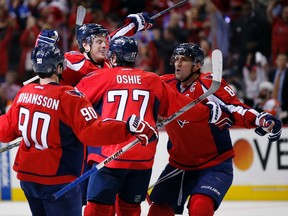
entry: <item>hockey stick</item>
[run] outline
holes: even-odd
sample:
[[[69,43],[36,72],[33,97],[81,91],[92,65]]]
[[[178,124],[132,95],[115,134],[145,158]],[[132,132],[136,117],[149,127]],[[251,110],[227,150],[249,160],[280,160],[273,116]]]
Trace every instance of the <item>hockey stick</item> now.
[[[40,77],[37,75],[23,82],[23,85],[26,85],[35,81],[39,79]]]
[[[158,17],[163,15],[175,8],[180,6],[189,1],[190,0],[183,0],[174,5],[156,14],[151,17],[151,19],[155,19],[158,18]]]
[[[78,30],[82,24],[83,24],[86,13],[86,8],[80,5],[79,7],[78,5],[76,18],[75,33],[75,34],[77,38],[77,34]]]
[[[0,153],[2,153],[15,147],[18,147],[20,144],[22,140],[22,137],[19,137],[14,140],[10,142],[9,141],[9,145],[5,147],[1,148],[0,149]]]
[[[86,13],[86,8],[80,5],[79,7],[78,5],[76,17],[75,34],[77,38],[77,34],[78,30],[82,24],[83,24]],[[39,79],[40,77],[37,75],[23,82],[23,85],[26,85],[35,81]]]
[[[212,58],[213,76],[212,83],[209,89],[203,94],[193,101],[188,104],[172,115],[156,125],[157,129],[163,128],[164,126],[172,121],[181,115],[185,112],[193,107],[207,97],[217,91],[218,88],[220,87],[222,75],[222,64],[223,66],[222,54],[220,50],[214,50],[212,53]],[[83,181],[94,173],[102,168],[107,164],[115,159],[133,147],[139,142],[139,139],[135,139],[135,140],[125,146],[92,168],[88,171],[83,174],[75,180],[64,187],[53,195],[55,199],[57,199],[65,193]]]

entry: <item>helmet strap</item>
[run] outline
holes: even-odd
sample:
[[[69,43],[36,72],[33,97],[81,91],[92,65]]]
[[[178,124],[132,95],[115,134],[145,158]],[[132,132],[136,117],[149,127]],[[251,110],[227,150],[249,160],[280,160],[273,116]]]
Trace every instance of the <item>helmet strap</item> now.
[[[117,55],[114,53],[112,53],[112,55],[109,59],[110,63],[112,66],[113,67],[117,67]]]

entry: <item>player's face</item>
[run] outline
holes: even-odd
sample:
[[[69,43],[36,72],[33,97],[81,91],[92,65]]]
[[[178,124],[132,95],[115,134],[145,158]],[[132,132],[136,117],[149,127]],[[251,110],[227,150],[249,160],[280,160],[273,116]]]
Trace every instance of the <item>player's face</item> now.
[[[106,50],[107,44],[106,37],[102,36],[98,36],[94,38],[93,41],[91,48],[91,56],[94,62],[95,61],[96,63],[100,63],[105,60],[106,54]]]
[[[190,76],[193,65],[190,57],[183,56],[181,55],[176,55],[174,61],[175,71],[175,75],[178,80],[183,80]]]

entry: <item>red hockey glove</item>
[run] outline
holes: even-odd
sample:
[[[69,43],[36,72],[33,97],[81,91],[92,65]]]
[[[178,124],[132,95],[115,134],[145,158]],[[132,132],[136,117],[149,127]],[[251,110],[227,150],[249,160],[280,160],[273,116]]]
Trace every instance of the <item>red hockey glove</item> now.
[[[255,122],[256,126],[259,126],[255,129],[255,133],[256,133],[261,136],[263,136],[269,133],[268,139],[273,142],[273,141],[277,141],[281,136],[282,130],[282,125],[281,121],[270,114],[265,112],[261,112],[256,118]]]
[[[151,19],[151,15],[150,14],[146,12],[141,12],[143,13],[132,14],[128,15],[125,19],[124,22],[127,23],[133,22],[135,24],[137,31],[142,31],[151,28],[154,24],[154,19]]]
[[[206,104],[209,108],[210,110],[210,117],[208,123],[212,124],[216,126],[221,130],[229,128],[233,125],[234,121],[234,119],[232,115],[228,110],[228,109],[221,105],[211,101]]]
[[[141,143],[141,145],[145,146],[146,145],[150,142],[158,139],[158,134],[156,130],[145,121],[140,119],[140,118],[133,114],[133,115],[129,117],[126,124],[129,131],[139,139],[140,139]]]
[[[36,40],[35,47],[40,44],[49,44],[53,45],[56,44],[59,40],[59,35],[57,31],[56,30],[52,30],[44,29],[46,30],[42,30],[39,34]]]

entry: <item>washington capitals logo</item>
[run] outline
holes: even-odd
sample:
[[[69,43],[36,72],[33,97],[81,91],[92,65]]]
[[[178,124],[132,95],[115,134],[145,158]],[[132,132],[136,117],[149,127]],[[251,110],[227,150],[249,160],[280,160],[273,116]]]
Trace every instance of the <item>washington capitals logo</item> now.
[[[177,119],[177,121],[180,127],[183,128],[185,124],[188,124],[189,122],[190,121],[183,120],[183,121],[179,119]]]
[[[73,96],[82,97],[85,95],[76,89],[74,90],[69,90],[65,92]]]

